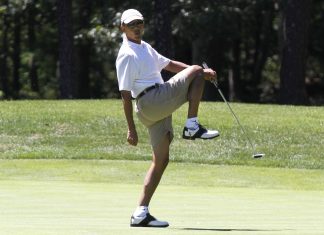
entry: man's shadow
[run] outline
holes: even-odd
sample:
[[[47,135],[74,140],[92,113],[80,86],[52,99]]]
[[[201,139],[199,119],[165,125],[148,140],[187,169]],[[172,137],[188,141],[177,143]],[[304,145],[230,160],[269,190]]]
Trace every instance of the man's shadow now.
[[[282,230],[266,229],[243,229],[235,228],[237,229],[231,228],[221,228],[217,229],[207,228],[179,228],[179,230],[196,231],[209,231],[226,232],[230,232],[234,231],[239,232],[261,232],[278,231],[276,232],[283,231],[287,231],[287,229]]]

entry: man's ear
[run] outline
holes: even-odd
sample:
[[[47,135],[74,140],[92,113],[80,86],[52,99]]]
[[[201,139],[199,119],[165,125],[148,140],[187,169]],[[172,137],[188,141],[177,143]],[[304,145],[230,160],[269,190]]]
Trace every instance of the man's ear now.
[[[120,27],[119,27],[122,32],[125,32],[125,25],[123,24],[121,24]]]

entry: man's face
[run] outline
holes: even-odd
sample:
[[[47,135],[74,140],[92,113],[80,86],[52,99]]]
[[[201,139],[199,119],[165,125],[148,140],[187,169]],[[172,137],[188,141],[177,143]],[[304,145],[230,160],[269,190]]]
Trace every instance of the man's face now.
[[[144,33],[144,21],[142,20],[134,20],[127,24],[122,24],[122,30],[126,35],[128,39],[135,42],[140,43],[143,35]]]

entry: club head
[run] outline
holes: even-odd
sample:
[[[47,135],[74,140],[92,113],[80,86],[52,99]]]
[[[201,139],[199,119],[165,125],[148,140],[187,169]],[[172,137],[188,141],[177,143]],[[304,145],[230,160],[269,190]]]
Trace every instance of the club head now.
[[[265,156],[265,154],[263,153],[256,153],[258,154],[253,154],[253,158],[260,158]]]

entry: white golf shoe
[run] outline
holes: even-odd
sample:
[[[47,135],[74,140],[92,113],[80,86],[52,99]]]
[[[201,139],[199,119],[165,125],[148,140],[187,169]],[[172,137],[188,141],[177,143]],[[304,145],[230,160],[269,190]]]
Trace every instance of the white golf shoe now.
[[[145,217],[136,217],[132,216],[131,218],[130,225],[132,227],[158,227],[162,228],[163,227],[167,227],[169,226],[168,222],[164,221],[157,220],[156,218],[152,216],[148,213],[147,213]]]
[[[198,127],[196,129],[192,129],[185,127],[184,126],[183,133],[183,138],[186,139],[195,140],[196,138],[205,139],[212,139],[219,136],[219,132],[216,130],[208,130],[203,126],[199,124],[198,123]]]

